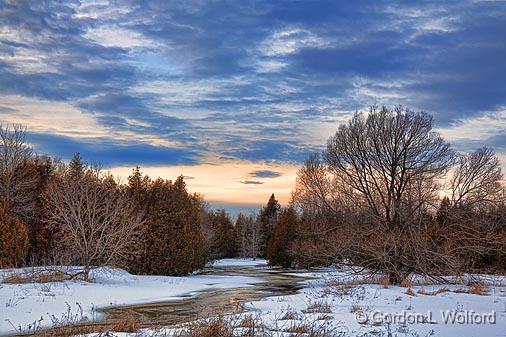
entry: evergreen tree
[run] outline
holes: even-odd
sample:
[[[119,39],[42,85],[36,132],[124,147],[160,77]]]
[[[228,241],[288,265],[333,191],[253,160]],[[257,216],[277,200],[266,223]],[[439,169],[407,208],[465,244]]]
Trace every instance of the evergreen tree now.
[[[126,192],[133,200],[139,210],[145,210],[147,203],[147,196],[148,190],[152,180],[147,176],[143,176],[139,166],[136,166],[133,170],[131,175],[127,178],[128,184]]]
[[[235,257],[237,254],[237,232],[228,214],[224,209],[223,209],[210,212],[209,216],[213,233],[211,246],[212,258],[226,258]]]
[[[0,268],[12,267],[16,267],[23,263],[23,260],[27,252],[29,242],[27,228],[20,220],[15,217],[8,214],[6,205],[4,201],[0,199]]]
[[[82,176],[83,173],[86,166],[86,165],[82,160],[80,153],[76,153],[73,157],[69,163],[68,170],[69,168],[69,174],[74,177],[78,177]]]
[[[259,221],[261,225],[263,242],[261,244],[262,247],[266,248],[267,243],[271,237],[274,226],[277,220],[278,215],[281,209],[280,205],[276,199],[274,194],[272,194],[269,199],[267,204],[261,211],[259,215]],[[265,256],[265,250],[263,255]]]
[[[158,179],[147,184],[142,183],[142,193],[146,195],[143,204],[146,211],[146,217],[147,223],[140,255],[131,263],[131,270],[137,273],[167,275],[185,275],[197,269],[204,267],[208,254],[206,241],[203,235],[201,225],[201,215],[203,204],[201,198],[196,195],[188,193],[182,175],[174,183],[168,180]]]
[[[442,200],[436,215],[437,221],[439,225],[444,227],[448,225],[449,221],[451,205],[450,199],[446,196],[442,199]]]
[[[288,207],[282,211],[275,226],[272,234],[267,244],[266,254],[269,261],[269,264],[281,266],[285,268],[291,267],[293,263],[293,256],[290,252],[290,248],[296,237],[296,231],[298,220],[297,215],[293,207]]]

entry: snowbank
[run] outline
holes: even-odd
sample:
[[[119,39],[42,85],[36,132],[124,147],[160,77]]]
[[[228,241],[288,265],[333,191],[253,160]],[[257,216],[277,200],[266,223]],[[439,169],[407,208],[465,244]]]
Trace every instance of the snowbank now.
[[[231,258],[227,259],[223,259],[214,261],[209,265],[216,267],[220,267],[241,266],[263,266],[267,265],[267,261],[264,259],[258,259],[254,260],[250,258],[245,259],[237,258]]]
[[[395,336],[431,336],[460,337],[470,336],[504,337],[506,330],[506,289],[503,276],[487,276],[483,279],[487,285],[483,295],[468,293],[473,288],[463,285],[433,285],[413,286],[409,288],[394,286],[385,287],[377,284],[363,284],[351,282],[349,273],[329,272],[303,273],[317,279],[305,281],[306,286],[297,294],[289,296],[271,297],[255,302],[246,304],[246,308],[261,315],[263,321],[268,322],[282,331],[287,327],[309,322],[313,319],[318,321],[323,325],[336,327],[347,336],[386,336],[390,333]],[[299,320],[281,320],[287,312],[293,312]],[[490,320],[486,323],[478,321],[484,317]],[[452,314],[456,321],[451,321]],[[389,324],[389,320],[397,321]],[[325,307],[329,310],[320,310]],[[313,313],[311,308],[316,308]]]
[[[80,281],[68,281],[39,284],[35,283],[23,284],[10,284],[0,283],[0,334],[12,333],[19,328],[24,330],[31,324],[41,319],[41,326],[51,326],[51,314],[58,318],[67,315],[69,308],[74,315],[82,310],[82,314],[89,319],[95,319],[94,314],[96,308],[144,303],[160,302],[179,298],[184,295],[189,295],[211,289],[223,289],[249,286],[262,281],[258,278],[239,276],[229,276],[195,275],[187,277],[152,276],[135,276],[121,269],[101,268],[91,272],[95,282],[91,283]],[[11,274],[13,270],[0,270],[0,277]],[[222,265],[230,265],[228,261]],[[19,269],[15,272],[23,272]]]

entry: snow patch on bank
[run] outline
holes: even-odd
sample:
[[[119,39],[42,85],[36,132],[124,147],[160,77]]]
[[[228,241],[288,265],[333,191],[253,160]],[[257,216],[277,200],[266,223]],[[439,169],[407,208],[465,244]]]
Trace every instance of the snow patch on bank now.
[[[211,262],[209,265],[215,267],[229,267],[236,266],[240,267],[249,266],[266,266],[267,264],[267,260],[263,259],[258,259],[244,258],[246,259],[238,258],[229,258],[227,259],[222,259]]]
[[[137,276],[120,269],[106,268],[99,268],[92,271],[93,283],[81,281],[70,281],[43,283],[11,284],[0,283],[0,334],[15,333],[20,327],[23,331],[31,324],[41,319],[40,324],[43,327],[51,326],[51,314],[58,318],[65,316],[69,310],[74,314],[80,313],[89,320],[96,319],[95,310],[99,308],[137,304],[169,301],[210,289],[225,289],[250,286],[263,281],[259,278],[240,276],[196,275],[185,277],[157,276]],[[30,271],[27,269],[0,270],[0,282],[6,275]],[[217,265],[231,265],[226,260],[224,263],[218,262]]]

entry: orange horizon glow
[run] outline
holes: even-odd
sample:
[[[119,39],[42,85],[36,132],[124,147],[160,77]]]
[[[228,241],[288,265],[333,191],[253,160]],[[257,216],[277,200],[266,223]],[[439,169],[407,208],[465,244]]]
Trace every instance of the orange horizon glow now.
[[[142,172],[153,179],[160,178],[173,180],[181,175],[185,176],[186,185],[190,191],[201,194],[207,202],[235,205],[264,205],[273,192],[281,204],[286,204],[290,201],[291,193],[295,186],[296,175],[300,166],[291,164],[277,164],[262,162],[255,162],[239,160],[228,160],[217,163],[206,163],[194,165],[184,165],[168,166],[158,165],[140,167]],[[124,180],[132,173],[132,166],[119,166],[109,169],[112,174]],[[253,176],[252,171],[265,170],[279,172],[279,177],[261,177]]]

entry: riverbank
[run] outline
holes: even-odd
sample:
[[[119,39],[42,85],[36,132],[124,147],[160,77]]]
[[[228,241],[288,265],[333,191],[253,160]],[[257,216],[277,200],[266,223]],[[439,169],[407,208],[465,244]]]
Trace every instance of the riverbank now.
[[[180,278],[156,276],[134,276],[120,270],[96,269],[96,283],[73,281],[18,285],[0,284],[1,314],[14,324],[2,322],[5,333],[15,332],[14,322],[25,328],[40,315],[44,318],[43,325],[70,314],[78,314],[81,309],[84,316],[76,318],[98,319],[97,308],[117,307],[107,311],[108,320],[122,319],[129,314],[145,328],[141,333],[117,333],[116,336],[171,336],[173,325],[185,323],[210,315],[222,314],[225,318],[224,328],[241,331],[254,324],[264,330],[263,336],[288,336],[292,333],[319,331],[316,336],[388,336],[503,337],[506,330],[506,279],[502,276],[473,276],[454,284],[434,284],[422,278],[414,278],[403,287],[382,284],[380,279],[364,274],[359,275],[348,270],[322,270],[310,272],[299,272],[268,268],[263,260],[252,261],[231,259],[218,261],[198,275]],[[161,330],[149,328],[151,326],[170,326]],[[146,305],[124,306],[137,303],[151,303]]]
[[[0,335],[10,334],[22,331],[32,331],[36,329],[49,327],[67,321],[90,321],[102,318],[101,310],[105,308],[145,303],[152,303],[176,300],[209,290],[249,287],[262,282],[262,278],[237,275],[230,276],[226,275],[198,274],[186,277],[154,276],[139,276],[130,274],[123,270],[110,268],[99,268],[92,271],[93,283],[78,280],[42,283],[9,284],[2,282],[5,278],[14,274],[20,275],[33,272],[33,269],[16,269],[0,270]],[[254,260],[227,259],[215,262],[215,267],[228,267],[261,266],[266,264],[265,260]]]
[[[226,315],[224,319],[218,318],[203,319],[178,329],[144,330],[138,334],[116,333],[117,337],[148,336],[173,336],[175,332],[178,337],[211,336],[206,332],[220,330],[223,336],[262,336],[266,337],[293,336],[316,336],[323,337],[346,336],[404,336],[427,337],[435,336],[456,337],[503,337],[506,330],[506,281],[504,276],[482,275],[470,275],[469,279],[451,284],[435,284],[423,278],[415,278],[404,287],[381,284],[378,279],[366,274],[359,275],[344,271],[323,270],[314,272],[299,273],[293,274],[312,278],[302,282],[299,292],[288,295],[263,297],[259,300],[245,303],[245,311],[238,314]]]

